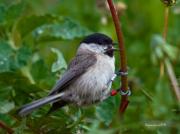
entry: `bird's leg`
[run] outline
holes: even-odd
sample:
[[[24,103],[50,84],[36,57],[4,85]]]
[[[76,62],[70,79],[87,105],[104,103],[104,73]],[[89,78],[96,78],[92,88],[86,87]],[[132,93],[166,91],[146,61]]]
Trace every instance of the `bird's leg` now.
[[[125,90],[123,90],[120,88],[116,90],[111,90],[109,96],[115,96],[119,91],[121,95],[129,95],[127,96],[131,95],[131,91],[129,89],[125,92],[123,91]],[[129,72],[120,70],[116,72],[112,77],[110,81],[111,82],[113,82],[116,77],[119,76],[126,76],[129,74],[127,73]]]
[[[127,70],[126,72],[124,72],[120,70],[115,73],[114,74],[111,78],[109,82],[106,84],[108,85],[114,81],[117,76],[124,76],[128,75],[128,74]]]
[[[128,75],[128,71],[124,71],[120,70],[115,73],[117,77],[118,76],[127,76]]]
[[[113,89],[113,91],[112,89],[109,96],[114,96],[118,93],[120,92],[120,94],[126,96],[124,95],[130,96],[131,94],[131,90],[129,89],[126,91],[125,91],[120,88],[116,90]]]
[[[119,91],[121,95],[129,95],[127,96],[131,95],[131,91],[128,89],[126,92],[120,88],[115,90],[114,89],[108,92],[107,95],[104,96],[102,100],[104,100],[108,98],[110,96],[115,96]],[[114,74],[111,78],[107,84],[108,87],[113,81],[114,81],[117,76],[127,76],[128,74],[128,73],[126,70],[125,72],[120,70],[115,73]]]

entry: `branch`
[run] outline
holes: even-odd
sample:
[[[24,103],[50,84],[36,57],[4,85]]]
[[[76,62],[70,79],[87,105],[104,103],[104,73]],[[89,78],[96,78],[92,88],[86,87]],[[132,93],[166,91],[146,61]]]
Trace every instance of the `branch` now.
[[[168,28],[168,24],[169,14],[169,6],[165,6],[164,17],[164,23],[163,36],[164,41],[166,41]],[[161,61],[160,66],[160,76],[161,78],[164,74],[164,65],[163,61]]]
[[[14,130],[13,132],[13,129],[8,126],[2,121],[0,121],[0,127],[6,130],[8,134],[13,134]]]
[[[161,60],[160,67],[160,75],[163,76],[164,72],[164,63],[165,65],[169,79],[172,85],[172,88],[175,95],[179,103],[180,101],[180,90],[176,77],[174,72],[173,67],[168,58],[166,56],[165,58],[162,62]],[[170,5],[171,7],[174,3],[175,5],[175,1],[173,4],[173,1],[164,1],[166,0],[162,1],[165,5],[164,18],[164,23],[163,38],[166,43],[167,36],[168,26],[169,11]]]
[[[118,40],[118,42],[120,50],[120,61],[121,65],[120,68],[122,72],[127,72],[127,61],[125,48],[124,44],[123,35],[120,25],[118,16],[116,10],[112,1],[113,0],[107,0],[111,13],[115,27],[116,32]],[[121,100],[120,108],[119,109],[120,115],[124,115],[123,114],[127,107],[129,102],[128,100],[128,96],[126,95],[122,95]],[[121,81],[122,87],[121,85],[121,90],[126,91],[128,90],[128,81],[127,76],[121,76]]]
[[[164,17],[164,25],[163,36],[164,40],[166,40],[168,28],[168,24],[169,14],[169,7],[167,6],[165,6]]]
[[[176,98],[178,101],[179,103],[180,101],[180,88],[179,88],[177,80],[175,75],[173,69],[172,65],[168,59],[165,59],[165,65],[167,70],[168,76],[171,82],[172,86],[172,88],[176,97]]]

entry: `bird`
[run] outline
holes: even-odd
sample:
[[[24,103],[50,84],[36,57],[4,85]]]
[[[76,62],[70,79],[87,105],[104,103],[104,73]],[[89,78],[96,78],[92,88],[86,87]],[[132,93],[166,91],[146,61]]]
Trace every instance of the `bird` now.
[[[108,98],[111,90],[112,82],[112,78],[114,78],[115,72],[115,60],[114,53],[117,49],[114,46],[113,40],[108,36],[104,34],[100,33],[92,33],[84,38],[80,43],[75,56],[69,64],[67,69],[60,79],[56,83],[47,96],[35,101],[34,101],[19,108],[18,113],[21,117],[26,116],[35,110],[47,104],[51,104],[51,108],[49,111],[51,112],[70,104],[76,105],[77,107],[92,105],[103,101]]]

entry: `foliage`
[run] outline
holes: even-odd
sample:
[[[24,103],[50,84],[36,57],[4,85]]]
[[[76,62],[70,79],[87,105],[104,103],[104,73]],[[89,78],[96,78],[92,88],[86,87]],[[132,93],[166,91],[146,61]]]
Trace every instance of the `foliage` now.
[[[75,2],[71,0],[0,0],[0,120],[13,129],[15,133],[77,133],[95,133],[99,134],[128,133],[180,133],[179,105],[173,94],[172,88],[166,75],[160,79],[159,76],[159,61],[166,57],[172,62],[178,81],[180,74],[179,68],[180,62],[180,40],[179,36],[180,22],[180,5],[178,0],[176,6],[171,8],[169,30],[167,38],[167,42],[164,42],[161,36],[161,32],[163,28],[163,13],[164,7],[160,0],[145,1],[141,0],[137,1],[125,1],[127,9],[122,16],[122,26],[124,34],[128,60],[129,70],[129,84],[133,94],[130,98],[130,103],[122,121],[118,117],[118,110],[120,98],[119,95],[112,97],[101,103],[90,107],[79,108],[72,106],[67,106],[48,116],[46,114],[50,106],[46,106],[34,112],[29,116],[25,118],[21,118],[16,115],[16,112],[19,107],[41,97],[46,96],[56,81],[63,73],[72,57],[74,56],[79,43],[83,37],[93,32],[101,32],[110,35],[116,41],[115,32],[111,17],[108,9],[97,1],[93,0],[78,0]],[[113,88],[119,88],[119,78],[113,83]],[[118,71],[118,55],[116,55],[116,66]],[[6,133],[6,129],[0,128],[0,133]],[[115,0],[118,4],[123,1]]]

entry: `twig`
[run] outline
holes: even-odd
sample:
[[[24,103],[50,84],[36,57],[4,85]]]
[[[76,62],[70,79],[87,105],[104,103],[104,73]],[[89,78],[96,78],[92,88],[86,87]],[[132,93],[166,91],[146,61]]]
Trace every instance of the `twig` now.
[[[168,29],[168,25],[169,13],[169,6],[165,6],[164,17],[164,23],[163,36],[164,41],[166,41],[167,33]],[[160,77],[163,77],[164,75],[164,63],[165,62],[161,61],[160,66]]]
[[[172,85],[172,88],[176,97],[179,103],[180,101],[180,90],[176,77],[174,72],[173,69],[172,65],[168,59],[165,59],[164,63],[165,61],[166,70],[167,68],[167,73]]]
[[[6,130],[8,134],[13,134],[14,130],[13,132],[13,129],[8,126],[2,121],[0,121],[0,127]]]
[[[121,65],[120,67],[122,72],[127,72],[127,61],[125,48],[124,44],[123,35],[119,22],[119,20],[116,10],[112,1],[113,0],[107,0],[112,16],[115,27],[118,40],[118,42],[120,50],[120,56],[121,62],[120,60]],[[120,108],[119,109],[120,115],[123,115],[124,112],[127,107],[129,102],[128,100],[128,96],[126,95],[122,95],[121,100]],[[121,88],[123,91],[127,91],[128,89],[128,81],[127,76],[121,76],[121,84],[122,84]]]
[[[169,79],[172,85],[172,88],[176,97],[179,103],[180,101],[180,90],[175,74],[173,70],[173,66],[172,65],[167,57],[165,57],[165,58],[162,62],[161,60],[160,67],[160,76],[163,76],[164,74],[164,63],[165,65]],[[165,5],[164,22],[163,38],[166,43],[167,38],[168,26],[169,11],[170,5]]]

